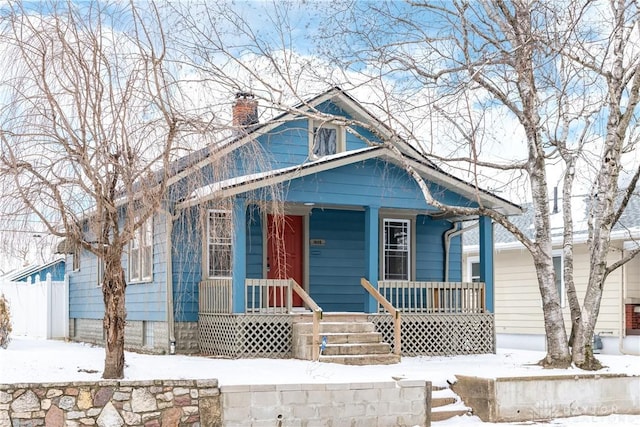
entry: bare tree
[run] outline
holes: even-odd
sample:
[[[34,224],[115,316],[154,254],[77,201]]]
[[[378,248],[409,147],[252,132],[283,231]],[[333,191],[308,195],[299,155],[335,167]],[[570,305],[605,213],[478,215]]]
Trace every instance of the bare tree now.
[[[345,28],[353,53],[346,65],[367,63],[369,76],[382,75],[389,80],[404,80],[409,87],[423,86],[432,92],[422,105],[411,105],[431,111],[431,129],[448,123],[452,131],[451,152],[433,151],[422,135],[406,127],[408,138],[424,149],[426,155],[447,167],[468,169],[473,179],[478,179],[479,171],[521,171],[533,202],[535,235],[531,240],[501,215],[491,215],[494,220],[511,231],[532,254],[542,298],[548,353],[542,363],[548,366],[566,366],[572,361],[581,368],[598,369],[600,365],[593,355],[592,340],[606,276],[634,257],[638,251],[630,251],[623,259],[611,264],[607,261],[611,231],[624,210],[637,182],[638,166],[632,166],[623,189],[620,176],[625,154],[637,146],[637,106],[640,82],[636,3],[621,1],[601,2],[532,2],[495,0],[473,3],[463,2],[439,3],[417,2],[401,7],[388,3],[371,6],[368,10],[374,24],[368,31],[350,31],[341,17],[336,27]],[[572,318],[572,340],[568,342],[553,270],[548,182],[551,165],[562,168],[565,277]],[[588,233],[590,271],[586,294],[581,305],[576,294],[573,271],[573,232],[572,195],[586,183],[590,185]],[[526,149],[522,155],[500,161],[490,146],[497,138],[489,129],[501,123],[486,121],[487,111],[500,112],[499,118],[521,133]],[[474,106],[465,108],[460,99],[472,99]],[[393,93],[398,100],[408,93],[402,91]],[[476,125],[484,119],[483,128]]]
[[[48,233],[65,239],[65,248],[80,248],[96,255],[105,265],[101,286],[105,308],[106,353],[103,378],[122,378],[124,371],[125,281],[122,258],[137,230],[156,212],[163,202],[170,163],[181,150],[185,134],[197,127],[195,118],[180,114],[176,107],[179,94],[167,63],[165,37],[158,13],[153,4],[148,5],[143,16],[134,4],[95,2],[10,3],[0,11],[0,44],[4,71],[0,79],[0,95],[3,100],[0,110],[0,184],[3,189],[1,207],[4,215],[28,215],[41,221]]]
[[[275,109],[287,109],[293,99],[302,103],[296,112],[320,120],[339,120],[310,108],[302,101],[319,86],[338,85],[353,92],[367,94],[361,98],[395,132],[384,140],[405,141],[444,169],[462,173],[479,186],[484,184],[497,191],[510,191],[533,201],[535,236],[531,238],[500,213],[482,206],[474,209],[442,204],[407,162],[404,166],[420,185],[426,201],[446,212],[464,215],[487,215],[510,231],[533,256],[543,308],[548,355],[541,362],[544,366],[566,367],[573,363],[588,370],[601,367],[592,352],[592,338],[606,276],[638,254],[636,249],[615,263],[607,264],[610,232],[624,211],[640,174],[637,165],[627,169],[626,185],[621,185],[624,154],[636,148],[638,133],[636,116],[640,84],[637,3],[620,0],[605,2],[570,2],[488,0],[479,2],[367,2],[335,1],[328,7],[301,12],[295,3],[274,4],[269,13],[241,10],[225,4],[203,7],[190,3],[189,9],[176,10],[182,29],[191,32],[183,47],[197,59],[196,74],[206,83],[247,86]],[[558,170],[563,189],[564,245],[564,274],[572,320],[571,344],[567,336],[553,265],[549,195],[549,180],[556,179]],[[573,276],[573,194],[584,192],[585,185],[590,187],[588,233],[591,272],[584,301],[578,302]],[[375,133],[374,129],[355,119],[345,124],[362,126]],[[301,40],[308,50],[298,51]]]

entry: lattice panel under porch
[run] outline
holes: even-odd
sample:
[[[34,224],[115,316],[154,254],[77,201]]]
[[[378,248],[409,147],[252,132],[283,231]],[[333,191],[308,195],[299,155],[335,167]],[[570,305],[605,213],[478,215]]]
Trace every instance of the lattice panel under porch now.
[[[494,318],[492,314],[465,314],[455,315],[451,314],[441,315],[435,314],[427,315],[402,313],[402,356],[437,355],[483,354],[495,352]],[[393,320],[390,315],[371,315],[368,320],[375,324],[377,329],[382,335],[384,341],[391,344],[393,350]]]
[[[203,354],[234,358],[287,358],[291,356],[292,317],[288,315],[264,315],[199,314],[200,349]]]
[[[203,354],[233,358],[237,358],[239,336],[237,324],[235,316],[227,314],[200,314],[198,323],[200,344],[200,350]]]
[[[245,315],[237,317],[240,336],[238,347],[239,353],[238,357],[245,358],[257,357],[272,358],[287,358],[291,357],[292,327],[292,317],[288,315]]]

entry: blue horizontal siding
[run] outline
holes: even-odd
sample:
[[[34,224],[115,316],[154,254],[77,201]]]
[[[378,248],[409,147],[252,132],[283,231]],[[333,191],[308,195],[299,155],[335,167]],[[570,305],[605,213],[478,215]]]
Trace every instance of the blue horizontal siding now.
[[[319,204],[334,204],[364,206],[375,206],[404,209],[435,210],[427,204],[417,184],[403,169],[382,160],[372,159],[298,178],[283,184],[283,196],[286,201],[295,202],[313,202]],[[431,183],[428,183],[435,198],[444,203],[473,206],[472,202],[455,193],[441,188]]]
[[[198,285],[202,277],[203,247],[204,225],[200,219],[206,216],[197,207],[184,210],[174,223],[172,233],[172,271],[175,320],[181,322],[193,322],[198,320]]]
[[[69,273],[69,312],[70,318],[77,318],[100,319],[104,318],[105,309],[101,290],[98,286],[97,273],[97,257],[87,251],[83,250],[79,253],[80,261],[80,270]],[[69,267],[72,264],[68,263]]]
[[[247,218],[247,229],[246,270],[247,278],[263,278],[263,234],[262,217],[259,209],[255,206],[250,206]]]
[[[301,164],[308,160],[309,154],[309,144],[308,121],[304,119],[288,121],[267,134],[259,137],[258,139],[264,150],[265,156],[265,166],[262,170],[276,169]]]
[[[153,221],[153,278],[151,282],[137,283],[129,283],[128,276],[128,259],[126,251],[123,256],[122,265],[125,271],[125,278],[127,285],[125,292],[125,304],[128,320],[166,321],[166,244],[165,221],[163,215],[157,215]],[[84,249],[80,254],[80,270],[69,272],[69,309],[71,318],[103,319],[105,310],[102,291],[98,284],[97,270],[98,258]]]
[[[418,215],[416,219],[416,280],[421,281],[444,281],[444,259],[445,257],[443,236],[446,231],[451,229],[452,225],[449,221],[443,220],[436,220],[424,215]],[[460,237],[452,238],[449,254],[449,281],[461,281],[461,263],[462,251]]]
[[[365,270],[364,225],[364,212],[314,209],[310,217],[310,239],[324,239],[324,246],[311,246],[309,253],[309,288],[311,296],[325,311],[343,311],[360,312],[364,310],[365,293],[359,282]]]

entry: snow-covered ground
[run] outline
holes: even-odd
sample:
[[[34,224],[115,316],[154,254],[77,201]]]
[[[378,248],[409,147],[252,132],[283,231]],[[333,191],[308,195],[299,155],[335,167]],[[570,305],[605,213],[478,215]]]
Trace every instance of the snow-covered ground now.
[[[252,359],[233,360],[203,357],[146,355],[126,352],[125,378],[130,380],[214,378],[218,379],[220,385],[293,383],[359,382],[380,380],[387,381],[394,377],[431,380],[434,385],[445,385],[447,381],[455,381],[455,374],[476,375],[486,377],[526,375],[565,375],[585,372],[577,369],[563,370],[544,370],[535,364],[544,355],[539,352],[502,349],[495,355],[483,355],[444,357],[404,357],[400,364],[377,366],[347,366],[298,360]],[[90,381],[100,379],[104,361],[104,348],[82,344],[28,339],[15,337],[6,350],[0,349],[0,383],[79,381]],[[543,425],[564,426],[609,425],[624,426],[640,426],[640,416],[611,415],[607,417],[579,417],[549,421]],[[640,357],[601,355],[600,360],[608,367],[599,373],[618,373],[640,376]],[[482,423],[477,417],[465,417],[438,423],[435,425],[496,425],[500,426],[532,424],[500,424]]]

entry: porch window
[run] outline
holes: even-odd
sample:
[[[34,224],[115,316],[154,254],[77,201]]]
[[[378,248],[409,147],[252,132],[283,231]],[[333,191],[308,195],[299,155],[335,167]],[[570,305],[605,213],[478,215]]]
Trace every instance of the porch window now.
[[[323,123],[324,124],[316,123],[310,120],[310,158],[318,158],[338,153],[344,151],[344,128],[336,125]]]
[[[212,210],[208,212],[208,265],[207,269],[209,278],[224,277],[232,277],[232,217],[230,211]]]
[[[135,231],[133,239],[130,243],[129,252],[129,278],[130,282],[143,282],[152,280],[153,246],[153,222],[151,217],[145,221],[139,229]]]
[[[411,239],[410,220],[400,219],[384,219],[383,226],[383,280],[410,280]]]

